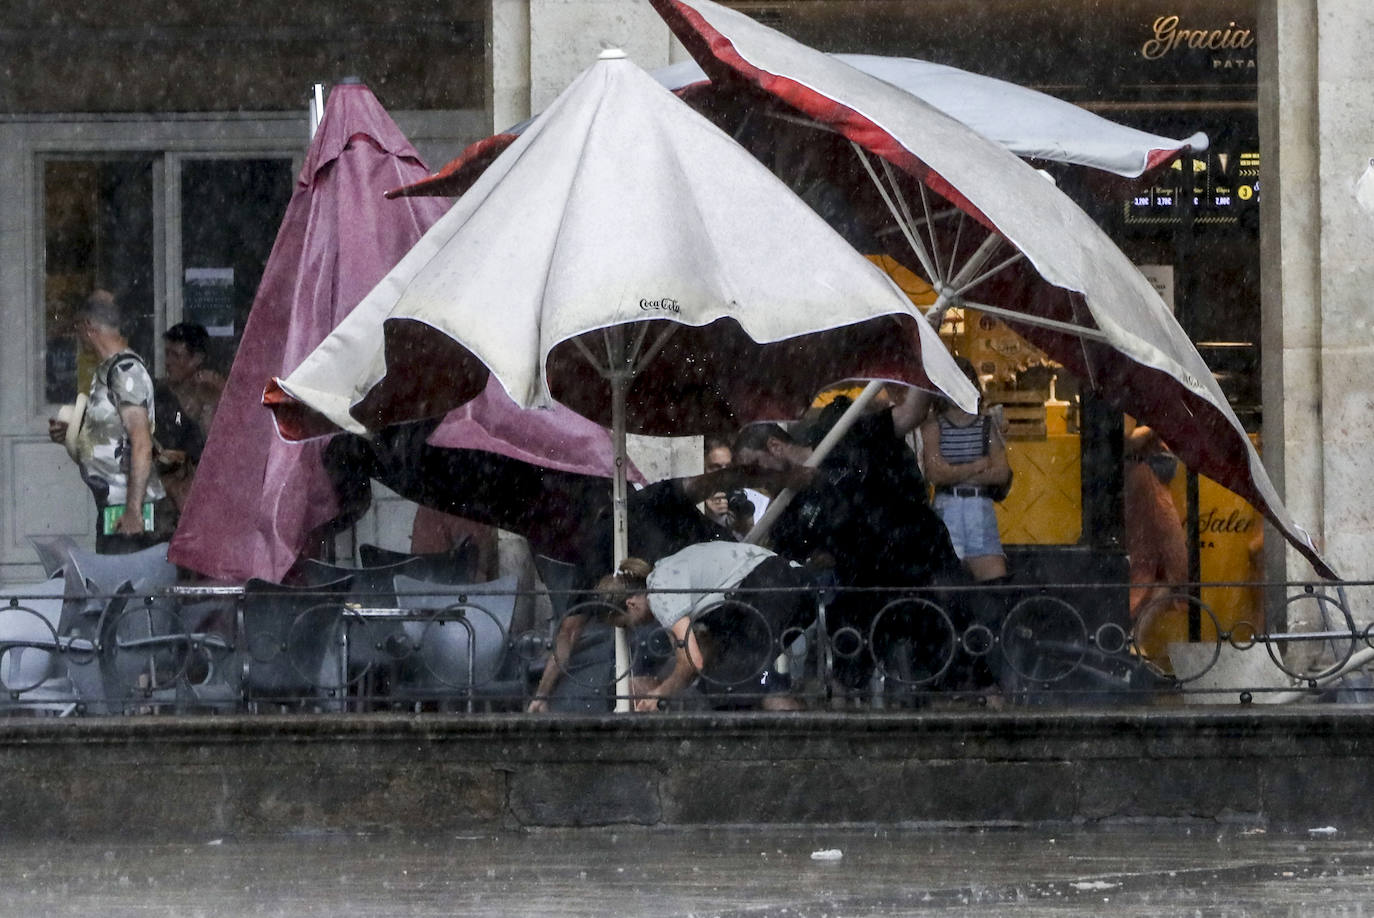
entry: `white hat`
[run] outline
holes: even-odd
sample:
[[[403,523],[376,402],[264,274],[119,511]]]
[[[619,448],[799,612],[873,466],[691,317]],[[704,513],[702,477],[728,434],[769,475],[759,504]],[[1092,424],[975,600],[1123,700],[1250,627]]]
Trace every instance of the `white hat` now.
[[[78,394],[73,405],[63,405],[58,412],[57,419],[67,425],[63,444],[70,457],[77,462],[81,461],[78,438],[88,403],[88,396],[84,394]]]

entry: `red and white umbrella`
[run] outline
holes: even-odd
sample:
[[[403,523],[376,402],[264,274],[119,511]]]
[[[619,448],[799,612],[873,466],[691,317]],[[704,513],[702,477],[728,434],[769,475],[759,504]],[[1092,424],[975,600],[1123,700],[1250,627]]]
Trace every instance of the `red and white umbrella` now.
[[[1039,173],[1011,152],[900,88],[709,0],[650,0],[716,86],[713,119],[732,130],[760,156],[789,156],[799,148],[796,130],[810,130],[805,182],[835,189],[860,227],[929,280],[940,297],[932,312],[962,304],[999,317],[1118,406],[1153,427],[1188,465],[1250,501],[1304,554],[1322,576],[1335,577],[1305,531],[1289,517],[1249,439],[1205,363],[1147,280],[1087,215]]]
[[[832,53],[828,56],[897,87],[946,114],[1022,158],[1037,163],[1054,163],[1094,169],[1132,179],[1138,178],[1175,158],[1185,150],[1205,151],[1210,143],[1201,131],[1183,139],[1168,138],[1111,121],[1074,104],[1027,87],[954,67],[911,58],[865,54]],[[654,72],[657,79],[687,99],[710,94],[706,74],[694,60],[686,60]]]

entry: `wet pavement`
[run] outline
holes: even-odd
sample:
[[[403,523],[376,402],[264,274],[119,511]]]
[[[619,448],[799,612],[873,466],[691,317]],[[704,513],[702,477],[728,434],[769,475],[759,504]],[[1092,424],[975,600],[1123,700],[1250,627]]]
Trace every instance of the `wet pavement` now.
[[[158,844],[155,839],[132,838],[112,844],[0,842],[0,916],[369,916],[786,916],[792,918],[907,915],[1330,916],[1374,916],[1374,837],[1346,837],[1338,830],[1285,834],[1236,827],[1174,826],[1119,829],[898,830],[894,829],[581,830],[407,839],[330,836],[259,839],[214,838],[191,844]]]

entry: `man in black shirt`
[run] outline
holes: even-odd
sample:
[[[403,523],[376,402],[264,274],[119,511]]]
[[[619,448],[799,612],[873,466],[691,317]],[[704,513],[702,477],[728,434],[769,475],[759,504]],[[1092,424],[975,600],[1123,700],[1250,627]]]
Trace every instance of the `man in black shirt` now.
[[[912,389],[904,403],[861,417],[815,469],[811,482],[796,495],[770,532],[770,544],[781,556],[816,567],[831,567],[838,586],[853,588],[929,588],[963,583],[966,579],[943,522],[928,504],[926,486],[904,437],[922,421],[929,409],[929,396]],[[934,685],[936,673],[953,659],[963,614],[948,595],[928,593],[841,592],[829,607],[829,633],[850,627],[873,645],[850,657],[843,654],[855,642],[841,641],[834,671],[841,682],[856,690],[865,687],[876,659],[883,659],[898,636],[914,644],[914,671],[904,675],[915,682]],[[733,447],[737,460],[783,472],[801,467],[848,402],[840,399],[823,414],[807,442],[799,442],[776,424],[753,425],[742,430]],[[917,595],[943,608],[951,619],[947,622],[925,603],[906,601],[891,608],[874,631],[879,611],[891,601]]]
[[[614,569],[611,492],[609,479],[544,468],[484,451],[432,447],[426,440],[436,421],[390,426],[369,440],[346,433],[333,437],[323,456],[338,497],[341,513],[315,536],[323,539],[361,517],[371,501],[367,478],[375,478],[408,499],[426,506],[522,534],[529,540],[532,552],[579,566],[578,588],[586,588]],[[651,563],[698,542],[735,539],[732,531],[706,518],[696,506],[712,494],[747,485],[781,489],[804,481],[800,475],[732,464],[700,475],[656,482],[628,494],[628,553]]]

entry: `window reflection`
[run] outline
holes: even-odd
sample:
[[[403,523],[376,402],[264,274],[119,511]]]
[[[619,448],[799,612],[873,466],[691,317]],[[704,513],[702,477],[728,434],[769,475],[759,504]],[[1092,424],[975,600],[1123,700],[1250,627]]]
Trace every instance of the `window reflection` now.
[[[123,311],[126,336],[139,354],[151,355],[154,337],[154,259],[153,160],[150,156],[77,160],[50,160],[44,163],[44,244],[45,366],[44,395],[47,403],[68,402],[87,387],[94,363],[89,355],[79,355],[71,325],[73,311],[96,286],[113,291]]]
[[[88,387],[94,360],[78,352],[70,323],[74,310],[94,287],[111,290],[120,305],[130,346],[154,366],[160,346],[155,290],[172,286],[159,278],[156,236],[162,154],[89,158],[53,158],[43,161],[44,288],[44,401],[65,404]],[[292,189],[291,160],[281,158],[187,158],[180,163],[182,319],[208,326],[211,332],[210,366],[227,373]]]
[[[180,188],[182,216],[182,296],[183,320],[206,326],[210,333],[210,365],[226,373],[244,329],[256,290],[292,190],[291,161],[279,159],[195,159],[182,162]]]

